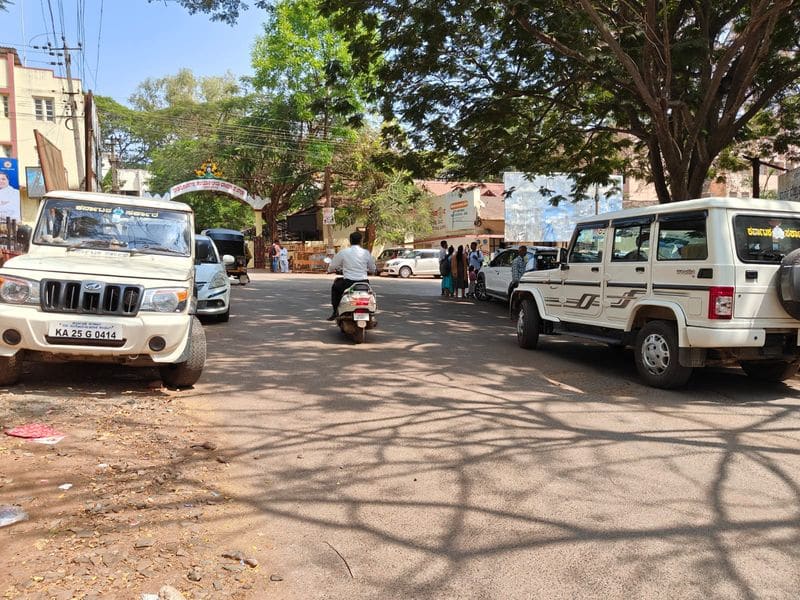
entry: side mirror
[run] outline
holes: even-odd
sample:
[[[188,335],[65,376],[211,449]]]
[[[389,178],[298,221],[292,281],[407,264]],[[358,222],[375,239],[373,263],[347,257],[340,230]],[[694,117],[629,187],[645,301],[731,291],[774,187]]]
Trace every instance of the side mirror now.
[[[235,258],[231,255],[226,254],[222,257],[222,261],[225,266],[229,266],[235,264]]]

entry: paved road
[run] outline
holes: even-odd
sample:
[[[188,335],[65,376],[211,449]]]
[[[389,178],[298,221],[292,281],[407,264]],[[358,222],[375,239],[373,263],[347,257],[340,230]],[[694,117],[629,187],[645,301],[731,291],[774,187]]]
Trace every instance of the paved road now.
[[[755,384],[737,370],[706,371],[696,375],[688,391],[666,392],[639,385],[630,354],[548,337],[535,352],[519,350],[503,306],[440,299],[438,280],[377,280],[382,321],[363,346],[352,345],[327,321],[329,277],[261,274],[247,287],[235,289],[231,323],[207,327],[213,351],[203,381],[189,399],[204,427],[235,450],[226,493],[234,500],[222,540],[258,549],[263,567],[283,577],[266,597],[295,598],[796,598],[800,579],[800,379],[788,386]]]

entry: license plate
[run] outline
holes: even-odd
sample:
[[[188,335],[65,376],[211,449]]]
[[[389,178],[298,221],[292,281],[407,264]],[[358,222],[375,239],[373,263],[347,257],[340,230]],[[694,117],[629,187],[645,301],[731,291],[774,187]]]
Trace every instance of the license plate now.
[[[354,320],[357,321],[369,321],[370,317],[369,313],[355,313],[354,316]]]
[[[122,339],[122,327],[119,325],[113,325],[100,323],[77,321],[69,322],[57,322],[49,324],[48,334],[50,337],[66,339],[103,340],[109,340],[113,341]]]

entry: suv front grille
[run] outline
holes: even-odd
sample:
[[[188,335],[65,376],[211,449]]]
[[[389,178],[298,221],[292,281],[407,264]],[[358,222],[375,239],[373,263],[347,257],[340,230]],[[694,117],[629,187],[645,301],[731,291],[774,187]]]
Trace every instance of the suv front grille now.
[[[110,284],[92,281],[66,281],[45,279],[41,283],[41,310],[48,312],[90,314],[106,314],[122,316],[135,316],[138,312],[143,294],[143,286]]]

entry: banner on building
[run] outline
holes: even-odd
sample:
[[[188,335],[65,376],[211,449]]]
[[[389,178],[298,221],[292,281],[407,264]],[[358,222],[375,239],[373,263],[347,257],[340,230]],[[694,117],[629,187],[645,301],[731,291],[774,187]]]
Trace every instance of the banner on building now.
[[[330,207],[322,207],[323,219],[323,225],[335,225],[335,215],[334,208]]]
[[[34,199],[42,198],[46,192],[44,180],[43,172],[41,167],[26,167],[26,185],[28,197]]]
[[[2,158],[0,161],[0,219],[4,220],[9,217],[17,221],[21,220],[21,206],[19,186],[18,162],[16,158]]]

